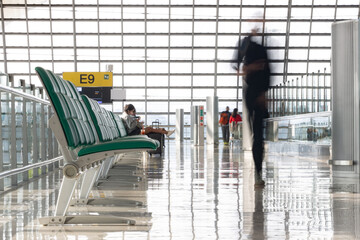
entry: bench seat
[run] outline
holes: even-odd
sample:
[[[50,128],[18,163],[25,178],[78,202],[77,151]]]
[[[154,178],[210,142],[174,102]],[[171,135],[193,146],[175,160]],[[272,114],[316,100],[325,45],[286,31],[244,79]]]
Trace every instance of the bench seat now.
[[[145,153],[149,150],[156,150],[160,144],[158,141],[151,139],[144,135],[134,136],[127,136],[126,130],[124,124],[119,116],[103,108],[95,101],[85,96],[80,95],[73,83],[65,80],[51,72],[40,67],[36,67],[36,71],[45,89],[55,113],[49,120],[49,125],[53,132],[58,142],[64,158],[63,174],[63,178],[59,192],[54,217],[45,218],[41,221],[43,225],[52,224],[63,224],[77,217],[82,221],[82,216],[65,216],[79,182],[81,182],[81,188],[79,192],[79,199],[88,199],[91,189],[103,170],[108,171],[112,162],[123,153],[136,152],[140,152]],[[133,223],[133,221],[123,221],[121,218],[110,218],[115,224],[121,222],[125,224]],[[106,223],[105,215],[98,224]],[[86,216],[87,219],[92,216]]]
[[[134,149],[134,150],[139,149],[149,148],[150,149],[154,147],[154,143],[158,148],[159,144],[160,143],[156,142],[155,142],[150,139],[143,137],[140,135],[135,138],[131,136],[118,139],[108,142],[101,143],[83,147],[78,153],[78,157],[82,156],[95,153],[109,151],[125,150]]]

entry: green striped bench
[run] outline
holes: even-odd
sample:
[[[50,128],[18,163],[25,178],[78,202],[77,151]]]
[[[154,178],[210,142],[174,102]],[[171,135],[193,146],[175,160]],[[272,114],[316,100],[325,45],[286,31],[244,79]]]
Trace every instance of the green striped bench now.
[[[145,152],[149,150],[154,150],[159,146],[159,142],[142,135],[136,136],[128,136],[121,118],[117,115],[103,108],[95,101],[85,96],[80,95],[73,83],[65,80],[51,72],[40,67],[36,67],[36,71],[46,91],[55,113],[49,120],[49,125],[53,132],[55,137],[59,143],[64,159],[63,178],[56,205],[55,216],[41,220],[41,224],[63,224],[71,220],[72,224],[76,223],[73,216],[66,216],[67,209],[74,194],[75,188],[82,175],[80,198],[87,198],[104,161],[119,154],[129,152]],[[114,223],[110,220],[97,216],[95,220],[90,220],[86,218],[85,222],[90,223]],[[116,223],[132,224],[134,223],[114,216]],[[79,216],[80,224],[84,217]]]

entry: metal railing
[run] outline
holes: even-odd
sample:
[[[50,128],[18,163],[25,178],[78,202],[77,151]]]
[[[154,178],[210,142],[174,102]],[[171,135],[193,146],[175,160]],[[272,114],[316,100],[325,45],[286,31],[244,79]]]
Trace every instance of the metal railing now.
[[[23,80],[15,81],[11,75],[0,74],[0,96],[1,100],[0,109],[1,113],[0,124],[0,144],[3,148],[0,148],[0,192],[10,188],[18,186],[21,182],[25,182],[54,170],[59,167],[60,162],[62,159],[57,142],[48,126],[48,120],[52,114],[52,108],[49,102],[45,100],[45,95],[42,88],[36,88],[35,85],[28,84]]]
[[[271,117],[275,117],[309,113],[331,111],[331,92],[330,73],[327,74],[326,67],[322,73],[319,69],[319,72],[297,78],[275,86],[270,89],[267,94],[269,113]]]
[[[330,110],[325,112],[309,113],[303,114],[299,114],[295,116],[285,116],[279,117],[269,118],[265,120],[265,128],[264,137],[267,141],[271,141],[275,142],[279,141],[294,142],[294,141],[309,142],[325,145],[331,145],[332,132],[331,127],[332,116]]]

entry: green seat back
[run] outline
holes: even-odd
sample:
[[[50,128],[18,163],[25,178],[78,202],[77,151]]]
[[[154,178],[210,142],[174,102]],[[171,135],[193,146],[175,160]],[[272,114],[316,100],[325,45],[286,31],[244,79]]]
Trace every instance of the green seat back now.
[[[93,121],[100,141],[103,142],[110,141],[120,137],[120,133],[117,129],[115,122],[109,111],[108,111],[99,105],[98,102],[82,94],[82,98],[88,110]]]
[[[36,71],[42,83],[46,90],[50,100],[58,117],[68,144],[69,148],[75,148],[82,145],[86,145],[96,143],[97,135],[94,129],[95,129],[83,101],[78,92],[72,83],[64,80],[59,76],[56,75],[52,72],[37,66]]]
[[[113,118],[117,126],[117,128],[121,137],[123,137],[127,136],[127,132],[123,121],[120,116],[111,112]]]

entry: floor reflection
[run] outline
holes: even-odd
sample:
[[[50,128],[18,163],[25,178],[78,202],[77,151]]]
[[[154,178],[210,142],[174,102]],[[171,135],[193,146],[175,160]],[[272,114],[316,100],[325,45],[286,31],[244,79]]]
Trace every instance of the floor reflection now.
[[[147,190],[134,195],[140,199],[146,199],[147,211],[152,213],[151,218],[152,225],[133,228],[110,226],[65,226],[45,227],[39,225],[38,218],[53,213],[60,181],[60,174],[56,173],[22,187],[15,191],[1,195],[0,210],[2,214],[0,221],[0,233],[3,239],[166,239],[340,239],[360,239],[360,195],[358,191],[344,191],[344,187],[333,186],[331,182],[331,169],[325,160],[278,155],[267,155],[264,164],[266,183],[265,189],[254,189],[253,163],[251,153],[241,151],[240,146],[209,146],[192,147],[190,142],[185,141],[182,145],[170,140],[166,145],[166,151],[162,157],[154,155],[146,165]],[[82,211],[121,214],[122,208],[99,208],[93,207]],[[100,192],[94,191],[94,195],[121,196],[126,192],[114,189],[107,189]]]

